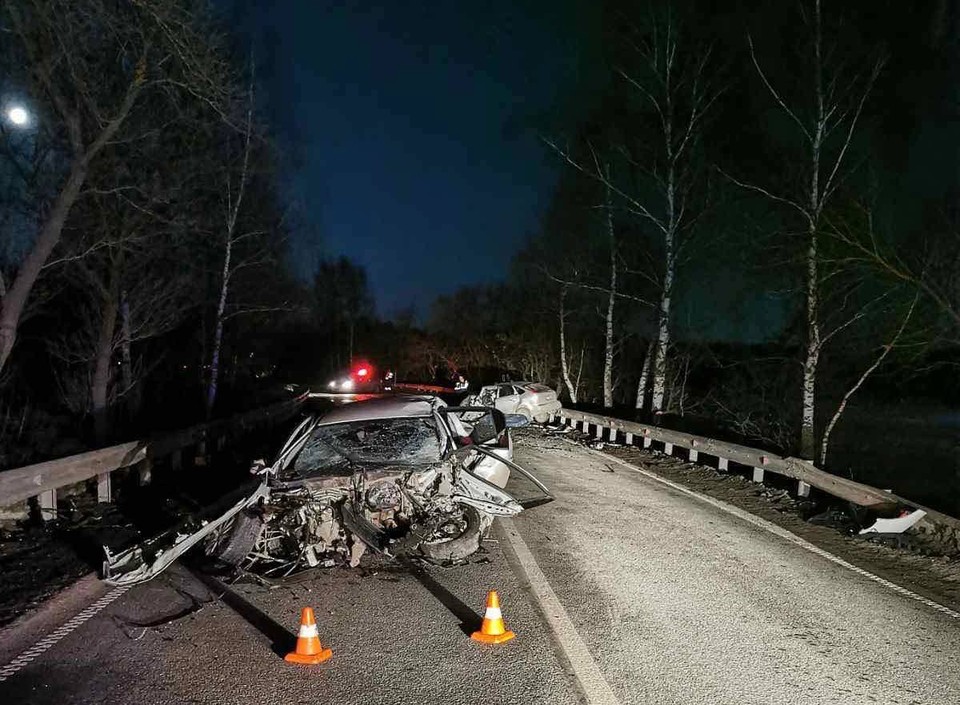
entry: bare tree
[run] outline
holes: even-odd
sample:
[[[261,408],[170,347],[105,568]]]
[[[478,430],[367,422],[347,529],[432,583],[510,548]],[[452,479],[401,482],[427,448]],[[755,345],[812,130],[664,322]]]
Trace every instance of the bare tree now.
[[[576,383],[571,377],[570,364],[567,357],[566,322],[567,317],[566,304],[568,285],[561,286],[559,313],[559,335],[560,355],[561,373],[563,381],[567,388],[569,398],[571,403],[577,404],[577,391],[579,379],[579,374]]]
[[[748,37],[753,64],[763,84],[778,107],[802,135],[806,160],[804,185],[793,194],[776,193],[776,189],[732,178],[734,182],[796,212],[803,219],[805,240],[803,259],[806,337],[802,365],[800,434],[798,451],[801,457],[813,459],[815,452],[815,419],[817,372],[826,339],[822,330],[821,271],[820,239],[825,211],[844,178],[850,149],[865,104],[883,64],[879,58],[865,71],[848,75],[832,62],[837,53],[823,44],[821,0],[814,0],[812,18],[803,13],[810,25],[812,52],[809,80],[812,84],[812,109],[805,110],[789,104],[774,86],[758,60],[752,38]]]
[[[868,366],[844,395],[827,425],[820,442],[820,448],[819,461],[821,465],[826,465],[830,437],[833,430],[846,408],[852,396],[865,384],[868,379],[881,365],[890,352],[896,347],[905,330],[916,307],[919,294],[917,294],[911,303],[899,327],[889,342],[883,345],[879,354],[874,362]]]
[[[228,165],[225,175],[224,194],[224,211],[225,215],[223,245],[223,263],[214,322],[214,329],[206,397],[206,416],[210,417],[216,400],[220,370],[221,350],[228,298],[230,294],[231,278],[239,265],[235,260],[234,248],[239,240],[250,237],[252,233],[238,234],[237,229],[238,219],[248,185],[253,127],[253,113],[254,95],[252,78],[248,92],[239,166],[235,176],[232,165]]]
[[[606,226],[609,238],[610,260],[610,278],[609,289],[605,319],[605,337],[603,379],[603,399],[605,408],[612,408],[614,388],[613,377],[614,351],[615,340],[614,335],[614,312],[617,290],[617,277],[618,259],[616,233],[614,227],[612,202],[611,193],[609,187],[605,190],[606,196],[605,210]],[[605,170],[607,183],[609,181],[609,166]]]
[[[642,187],[619,186],[608,170],[601,170],[595,154],[593,167],[588,167],[551,141],[547,141],[569,164],[602,183],[627,211],[653,231],[663,251],[655,273],[624,269],[625,273],[638,274],[655,283],[658,290],[656,347],[651,365],[652,377],[651,409],[656,413],[663,412],[667,385],[667,359],[672,333],[671,317],[677,270],[694,230],[699,212],[696,202],[703,196],[698,181],[700,163],[696,151],[702,136],[705,118],[718,95],[709,82],[710,51],[682,45],[675,20],[671,17],[663,21],[653,20],[651,31],[639,34],[632,46],[639,61],[632,69],[618,68],[617,73],[636,94],[647,113],[639,118],[641,123],[649,117],[653,135],[640,134],[632,141],[642,143],[647,153],[633,154],[625,143],[617,149],[641,175]]]
[[[32,0],[23,3],[5,2],[0,11],[11,27],[10,40],[22,51],[28,73],[26,79],[36,94],[40,118],[55,121],[65,144],[58,152],[64,176],[45,212],[39,232],[4,293],[0,309],[0,370],[9,358],[27,301],[42,269],[60,241],[63,228],[94,163],[123,133],[123,128],[148,89],[192,94],[215,106],[223,89],[222,66],[209,37],[196,30],[202,23],[175,0],[160,0],[150,3],[115,3],[102,0],[80,3],[63,0]]]

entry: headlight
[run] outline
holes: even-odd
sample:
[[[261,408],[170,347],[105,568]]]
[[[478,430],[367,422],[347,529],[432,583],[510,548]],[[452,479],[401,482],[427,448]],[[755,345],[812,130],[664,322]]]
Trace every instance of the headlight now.
[[[332,381],[328,383],[328,388],[334,389],[337,387],[337,383],[336,381]]]
[[[347,379],[342,382],[341,387],[342,390],[352,390],[354,387],[354,383],[352,379]]]

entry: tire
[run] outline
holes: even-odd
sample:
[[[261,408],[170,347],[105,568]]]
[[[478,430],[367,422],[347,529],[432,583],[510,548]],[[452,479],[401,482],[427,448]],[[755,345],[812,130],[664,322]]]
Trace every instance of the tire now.
[[[462,505],[466,528],[458,537],[445,541],[430,543],[424,543],[419,546],[420,553],[428,561],[434,563],[445,563],[464,559],[476,552],[479,548],[484,530],[489,526],[490,519],[482,516],[477,509],[468,505]]]
[[[247,509],[240,511],[232,521],[232,525],[226,532],[220,542],[208,546],[206,550],[207,555],[221,565],[234,567],[240,564],[247,555],[253,550],[264,524],[262,517],[255,511]]]
[[[518,408],[516,413],[524,416],[528,421],[532,421],[533,419],[532,413],[530,409],[526,407]]]
[[[549,415],[545,414],[539,414],[534,417],[534,421],[538,423],[542,424],[546,423],[549,419]]]

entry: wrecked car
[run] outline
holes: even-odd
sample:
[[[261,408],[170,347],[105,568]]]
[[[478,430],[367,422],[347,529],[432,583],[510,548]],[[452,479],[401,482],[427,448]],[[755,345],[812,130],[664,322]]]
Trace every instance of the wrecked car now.
[[[149,580],[194,546],[221,569],[241,568],[269,577],[282,577],[307,568],[343,564],[356,566],[367,549],[389,555],[442,563],[459,562],[477,551],[495,516],[510,516],[553,499],[546,487],[514,461],[509,427],[527,422],[522,417],[505,415],[493,407],[449,407],[436,397],[396,396],[348,404],[321,416],[309,416],[294,430],[271,466],[259,460],[250,471],[262,478],[256,489],[211,521],[190,517],[174,529],[115,555],[105,548],[104,581],[114,585],[127,585]],[[521,502],[504,490],[513,470],[520,473],[536,488],[536,496]]]
[[[478,393],[465,399],[463,403],[494,407],[506,414],[519,414],[538,423],[544,423],[553,415],[557,414],[562,407],[555,390],[543,384],[527,382],[503,382],[499,384],[483,386]]]

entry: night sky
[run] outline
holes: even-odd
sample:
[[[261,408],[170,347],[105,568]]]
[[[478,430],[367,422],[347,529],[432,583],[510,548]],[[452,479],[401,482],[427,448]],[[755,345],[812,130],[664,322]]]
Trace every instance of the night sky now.
[[[555,179],[556,166],[539,142],[538,129],[575,80],[579,52],[577,24],[586,21],[571,2],[392,2],[379,7],[372,3],[236,2],[231,19],[254,48],[266,118],[292,163],[287,186],[300,218],[291,246],[299,274],[309,276],[317,257],[346,255],[366,268],[380,313],[388,316],[414,305],[422,315],[436,296],[466,284],[492,281],[504,275],[521,240],[536,228]]]

